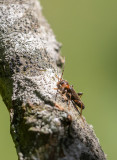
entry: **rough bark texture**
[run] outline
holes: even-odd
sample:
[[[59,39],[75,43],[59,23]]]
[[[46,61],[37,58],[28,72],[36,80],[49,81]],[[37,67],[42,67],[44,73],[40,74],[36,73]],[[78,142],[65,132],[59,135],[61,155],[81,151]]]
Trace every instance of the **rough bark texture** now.
[[[43,16],[39,2],[36,0],[1,0],[0,3],[0,92],[4,102],[9,110],[11,122],[11,134],[16,147],[19,160],[106,160],[105,156],[102,150],[91,126],[87,124],[84,119],[84,124],[71,102],[69,111],[68,105],[60,94],[57,95],[57,99],[55,103],[56,90],[53,89],[56,88],[57,81],[56,75],[61,76],[61,67],[63,63],[63,59],[60,55],[60,49],[61,45],[57,42],[51,29],[47,22]],[[55,104],[65,109],[63,110],[57,108]]]

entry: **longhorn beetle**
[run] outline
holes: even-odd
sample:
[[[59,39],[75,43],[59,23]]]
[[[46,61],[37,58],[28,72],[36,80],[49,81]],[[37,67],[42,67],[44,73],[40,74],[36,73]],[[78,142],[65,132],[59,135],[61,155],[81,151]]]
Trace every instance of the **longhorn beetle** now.
[[[61,78],[60,79],[57,75],[56,77],[58,78],[57,87],[58,88],[55,88],[57,91],[58,94],[58,90],[63,96],[64,94],[69,102],[71,100],[78,112],[79,112],[78,106],[79,107],[81,108],[80,115],[81,117],[82,113],[82,109],[86,108],[85,107],[82,101],[81,102],[81,97],[83,93],[82,92],[78,93],[74,92],[76,91],[74,90],[72,85],[70,86],[68,82],[62,78],[63,77],[64,67],[61,75]],[[56,95],[57,97],[57,94]]]

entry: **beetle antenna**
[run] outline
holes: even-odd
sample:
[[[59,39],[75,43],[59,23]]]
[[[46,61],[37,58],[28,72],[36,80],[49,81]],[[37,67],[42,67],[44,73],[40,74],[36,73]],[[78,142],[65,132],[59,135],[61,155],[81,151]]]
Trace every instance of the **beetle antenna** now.
[[[64,71],[65,61],[65,56],[64,59],[64,63],[63,64],[61,77],[60,79],[62,79]]]

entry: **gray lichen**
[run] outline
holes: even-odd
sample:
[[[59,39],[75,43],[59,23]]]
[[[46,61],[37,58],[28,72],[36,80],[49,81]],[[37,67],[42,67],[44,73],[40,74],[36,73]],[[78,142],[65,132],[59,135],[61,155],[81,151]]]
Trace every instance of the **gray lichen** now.
[[[10,113],[11,127],[11,132],[17,151],[19,160],[84,160],[106,160],[105,156],[94,133],[92,128],[87,123],[81,119],[77,112],[74,108],[71,102],[69,110],[67,103],[59,93],[57,97],[55,102],[56,92],[55,88],[58,80],[56,77],[61,75],[61,68],[64,61],[60,55],[60,50],[61,44],[57,42],[53,33],[50,27],[42,14],[40,3],[36,0],[6,0],[8,1],[1,0],[0,3],[0,92],[7,107]],[[55,106],[62,106],[62,110]]]

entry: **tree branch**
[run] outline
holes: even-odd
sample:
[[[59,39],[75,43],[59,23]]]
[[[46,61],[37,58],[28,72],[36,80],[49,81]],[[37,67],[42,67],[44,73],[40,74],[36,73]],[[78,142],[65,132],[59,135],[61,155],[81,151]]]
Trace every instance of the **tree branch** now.
[[[4,102],[9,110],[11,123],[11,134],[18,154],[19,160],[90,160],[106,160],[105,156],[93,131],[92,127],[87,124],[84,119],[84,123],[74,108],[72,103],[70,103],[70,110],[68,109],[68,105],[60,94],[57,95],[57,99],[55,102],[56,90],[57,81],[56,75],[61,76],[61,68],[64,62],[60,54],[60,49],[61,45],[57,42],[51,29],[41,12],[41,6],[37,0],[6,0],[8,1],[1,0],[0,3],[0,92]]]

